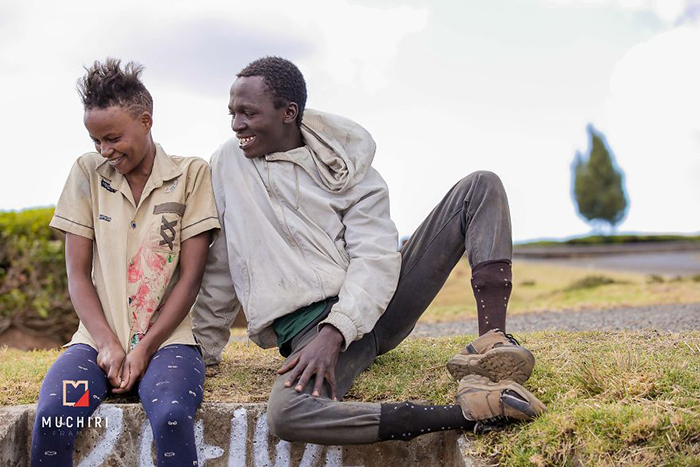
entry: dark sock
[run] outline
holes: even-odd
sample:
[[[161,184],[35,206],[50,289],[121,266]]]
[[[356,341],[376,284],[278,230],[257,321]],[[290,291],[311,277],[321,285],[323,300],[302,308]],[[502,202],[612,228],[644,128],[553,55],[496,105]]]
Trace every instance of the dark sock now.
[[[472,430],[475,425],[475,421],[465,420],[460,405],[420,405],[409,402],[394,404],[381,404],[381,411],[379,427],[379,440],[402,440],[406,441],[418,436],[429,433],[454,429],[467,430]]]
[[[498,260],[486,261],[475,265],[472,269],[472,276],[471,281],[478,311],[479,336],[493,329],[499,329],[505,333],[507,307],[512,288],[512,272],[510,260]]]

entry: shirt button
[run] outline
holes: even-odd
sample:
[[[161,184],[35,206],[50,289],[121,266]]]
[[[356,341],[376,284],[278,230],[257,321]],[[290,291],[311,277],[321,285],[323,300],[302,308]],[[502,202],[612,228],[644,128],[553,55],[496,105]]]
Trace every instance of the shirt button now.
[[[134,263],[134,260],[132,259],[129,260],[129,264],[131,267]]]
[[[137,225],[136,224],[133,220],[130,224],[130,226],[133,228],[131,229],[135,229]]]

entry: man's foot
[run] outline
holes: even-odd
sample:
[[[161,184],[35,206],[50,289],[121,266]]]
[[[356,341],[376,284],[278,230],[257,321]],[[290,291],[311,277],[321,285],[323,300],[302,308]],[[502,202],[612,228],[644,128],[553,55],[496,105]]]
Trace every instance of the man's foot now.
[[[481,375],[495,382],[503,380],[511,380],[519,384],[524,383],[531,375],[535,362],[534,356],[529,350],[521,346],[517,340],[511,335],[495,329],[479,337],[469,344],[458,354],[448,361],[447,369],[457,382],[468,375]]]
[[[470,375],[465,377],[460,381],[458,389],[457,400],[461,407],[463,416],[467,419],[477,422],[473,430],[476,434],[503,429],[506,424],[516,421],[529,421],[546,411],[545,405],[526,389],[519,384],[512,381],[493,382],[483,377],[475,375]]]

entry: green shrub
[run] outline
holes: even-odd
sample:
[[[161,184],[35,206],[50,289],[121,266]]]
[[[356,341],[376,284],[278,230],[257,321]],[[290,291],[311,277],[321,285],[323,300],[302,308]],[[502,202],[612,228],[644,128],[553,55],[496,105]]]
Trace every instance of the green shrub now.
[[[77,318],[74,312],[68,295],[63,236],[48,227],[55,208],[38,208],[15,212],[0,212],[0,334],[9,328],[16,328],[26,333],[39,336],[53,336],[64,341],[68,340],[77,327]]]
[[[21,211],[0,212],[0,238],[2,240],[22,237],[39,240],[57,240],[61,238],[60,234],[54,231],[49,227],[49,223],[53,215],[54,210],[53,206],[48,208],[41,208],[29,209]]]
[[[647,283],[651,284],[656,283],[664,283],[665,281],[663,277],[659,275],[650,275],[649,277],[648,275]]]
[[[612,284],[617,283],[622,283],[611,278],[604,276],[595,276],[587,276],[581,279],[576,281],[570,285],[564,290],[568,291],[572,291],[584,289],[588,289],[604,285]]]

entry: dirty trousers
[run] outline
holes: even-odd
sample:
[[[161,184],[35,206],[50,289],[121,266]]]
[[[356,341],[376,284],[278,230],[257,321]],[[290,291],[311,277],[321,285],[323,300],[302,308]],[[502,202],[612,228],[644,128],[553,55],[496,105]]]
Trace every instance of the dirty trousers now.
[[[511,259],[512,253],[511,225],[507,197],[500,179],[492,172],[480,171],[468,175],[454,186],[432,211],[401,250],[402,264],[397,289],[387,308],[372,331],[353,343],[339,355],[335,371],[337,396],[343,398],[359,374],[373,362],[377,356],[392,350],[410,334],[419,318],[445,283],[451,271],[466,251],[471,267],[488,260]],[[326,382],[319,397],[310,396],[316,378],[312,378],[301,393],[283,386],[290,374],[286,373],[276,378],[268,403],[268,423],[271,432],[282,439],[330,445],[369,443],[378,441],[380,403],[335,402],[331,399],[329,387]],[[292,352],[288,359],[294,358],[317,334],[317,325],[331,309],[327,309],[325,313],[299,333],[292,341]]]

